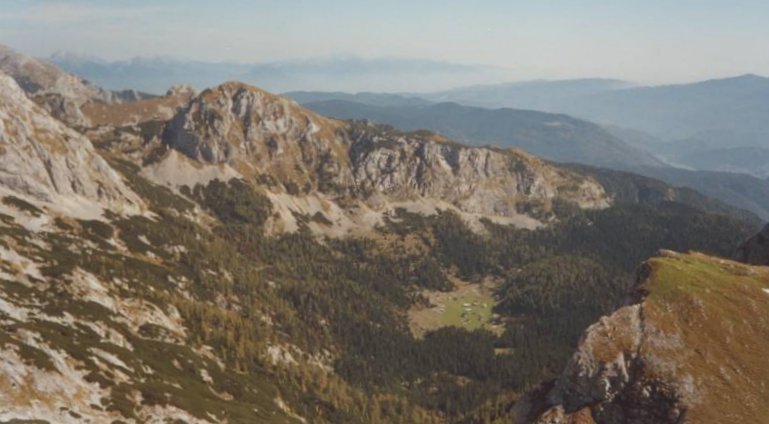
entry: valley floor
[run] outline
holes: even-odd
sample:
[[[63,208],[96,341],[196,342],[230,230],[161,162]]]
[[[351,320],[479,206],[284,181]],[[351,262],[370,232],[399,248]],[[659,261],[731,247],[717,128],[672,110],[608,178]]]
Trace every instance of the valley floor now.
[[[422,293],[429,301],[429,306],[415,305],[409,312],[409,322],[412,333],[419,337],[432,330],[447,326],[455,326],[469,330],[484,329],[500,334],[504,331],[504,327],[499,320],[499,316],[494,314],[492,310],[496,303],[493,293],[500,283],[488,278],[479,283],[472,283],[455,278],[450,278],[456,289],[450,292],[432,291],[426,291]]]

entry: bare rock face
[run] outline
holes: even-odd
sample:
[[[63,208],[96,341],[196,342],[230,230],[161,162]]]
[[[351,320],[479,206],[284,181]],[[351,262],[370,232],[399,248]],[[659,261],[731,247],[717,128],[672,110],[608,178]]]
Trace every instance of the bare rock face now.
[[[548,397],[549,403],[555,405],[543,414],[536,423],[567,423],[579,414],[591,416],[595,421],[602,423],[680,423],[685,409],[680,403],[680,395],[676,388],[676,384],[658,377],[653,359],[643,357],[643,343],[655,343],[650,339],[660,335],[645,328],[642,303],[624,307],[588,328],[576,351]]]
[[[226,164],[247,176],[268,175],[284,186],[305,193],[315,190],[335,196],[352,196],[361,200],[377,198],[386,201],[441,201],[470,214],[509,217],[519,215],[521,204],[535,203],[545,208],[557,197],[569,200],[587,208],[606,207],[609,202],[603,188],[592,179],[553,167],[521,152],[462,146],[428,132],[403,133],[384,127],[361,123],[351,123],[328,119],[302,108],[295,103],[241,83],[227,83],[203,92],[169,122],[163,138],[167,145],[200,162],[219,165]]]
[[[645,301],[622,307],[612,314],[602,318],[585,331],[574,354],[552,388],[544,397],[546,410],[526,421],[541,424],[602,423],[674,424],[683,422],[686,410],[684,382],[671,374],[669,367],[658,355],[658,351],[683,348],[677,336],[659,331],[652,322],[646,319]],[[639,273],[639,288],[652,272],[646,264]]]
[[[630,381],[642,338],[642,322],[640,305],[625,306],[609,317],[604,317],[587,330],[578,350],[570,361],[557,384],[556,390],[552,395],[553,400],[563,404],[568,411],[600,401],[613,401]]]
[[[166,92],[165,96],[170,97],[177,96],[194,97],[199,93],[191,86],[186,84],[178,84],[170,87]]]
[[[7,190],[45,202],[55,203],[62,198],[79,198],[95,202],[118,209],[136,208],[142,202],[123,182],[116,172],[94,150],[89,140],[52,117],[29,99],[12,78],[0,73],[0,186]]]
[[[343,126],[339,123],[319,116],[301,108],[292,102],[247,85],[239,83],[227,83],[215,88],[205,90],[169,122],[164,135],[165,142],[173,148],[198,161],[209,164],[228,164],[245,175],[266,174],[282,182],[291,183],[299,187],[318,187],[321,183],[343,185],[350,185],[352,181],[347,159],[345,141],[337,132]]]
[[[364,129],[354,129],[350,154],[356,186],[365,193],[378,192],[399,200],[417,197],[440,199],[452,203],[465,212],[501,216],[510,216],[518,213],[517,206],[533,199],[547,201],[560,196],[573,201],[584,207],[602,207],[608,204],[602,188],[591,180],[553,168],[522,152],[462,146],[430,133],[399,134],[395,132],[380,134]]]

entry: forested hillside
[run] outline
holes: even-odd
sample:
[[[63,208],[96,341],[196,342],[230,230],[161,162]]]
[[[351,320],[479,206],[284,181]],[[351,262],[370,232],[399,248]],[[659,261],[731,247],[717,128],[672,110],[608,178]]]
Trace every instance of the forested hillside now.
[[[234,396],[226,401],[201,392],[190,412],[246,423],[252,413],[235,406],[250,403],[254,384],[277,384],[279,395],[300,415],[316,422],[355,422],[362,415],[374,422],[430,422],[444,415],[469,421],[503,415],[518,394],[558,372],[585,326],[620,303],[641,260],[660,248],[695,249],[727,256],[754,228],[727,216],[709,215],[678,203],[622,204],[598,211],[583,211],[565,204],[560,206],[561,222],[539,230],[523,230],[487,223],[484,235],[472,231],[451,211],[428,217],[400,211],[371,236],[320,241],[305,228],[293,234],[266,237],[263,225],[273,212],[269,200],[248,182],[215,182],[189,190],[185,199],[138,177],[134,165],[112,162],[150,206],[156,219],[112,217],[108,225],[99,221],[57,222],[58,232],[44,237],[53,249],[44,251],[28,241],[32,236],[11,217],[5,218],[4,235],[22,253],[40,258],[45,276],[67,275],[81,269],[103,280],[132,281],[131,296],[178,309],[191,347],[208,345],[234,375],[212,374],[217,388]],[[450,291],[449,274],[474,284],[488,278],[498,281],[495,310],[503,324],[501,332],[439,327],[417,339],[408,331],[407,311],[424,303],[426,291]],[[185,408],[192,407],[189,389],[182,392],[159,380],[156,384],[124,382],[113,388],[110,403],[129,417],[133,408],[125,394],[138,389],[144,399]],[[102,307],[64,296],[52,303],[53,310],[67,310],[84,319],[104,320],[109,315]],[[114,351],[120,359],[146,363],[155,350],[168,348],[131,337],[134,351]],[[73,330],[83,342],[58,346],[76,358],[98,339],[89,340],[84,330]],[[196,201],[217,219],[205,227],[187,217]],[[168,329],[148,324],[140,329],[143,338],[166,341]],[[33,205],[8,197],[4,202],[33,217],[37,212]],[[184,380],[187,371],[164,368],[163,377]],[[94,367],[93,378],[110,380],[108,372]],[[33,285],[32,294],[54,301]],[[111,240],[118,240],[129,252],[118,251]],[[35,323],[38,332],[50,328]]]

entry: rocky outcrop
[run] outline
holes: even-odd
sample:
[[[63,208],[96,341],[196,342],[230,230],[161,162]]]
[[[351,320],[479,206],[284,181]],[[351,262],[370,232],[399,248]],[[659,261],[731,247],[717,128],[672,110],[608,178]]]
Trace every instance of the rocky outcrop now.
[[[336,132],[343,127],[340,123],[324,118],[302,109],[293,102],[241,83],[228,83],[204,91],[170,121],[163,136],[166,144],[192,158],[207,164],[228,164],[245,175],[269,175],[278,181],[304,188],[317,187],[322,183],[348,186],[352,184],[343,134]]]
[[[637,423],[766,422],[764,405],[769,392],[764,384],[767,374],[762,360],[764,340],[769,334],[769,298],[766,294],[769,283],[769,274],[766,270],[698,254],[680,254],[663,250],[662,256],[649,260],[642,270],[637,291],[644,297],[636,303],[625,306],[586,329],[575,353],[551,389],[530,393],[517,406],[518,421],[553,424],[572,423]]]
[[[141,202],[133,192],[127,188],[120,177],[94,149],[89,140],[52,117],[29,99],[12,78],[0,72],[0,186],[6,191],[23,196],[27,196],[56,206],[77,199],[95,202],[119,210],[135,209]]]
[[[199,93],[192,86],[185,84],[178,84],[172,86],[166,91],[165,96],[169,97],[178,96],[185,96],[190,98],[195,96]]]
[[[550,166],[531,156],[519,151],[469,147],[454,143],[432,133],[399,133],[359,124],[352,130],[350,154],[353,175],[357,189],[365,194],[380,193],[399,200],[420,197],[446,200],[466,212],[502,216],[510,216],[520,212],[521,205],[531,201],[548,202],[557,197],[567,199],[587,208],[607,206],[608,202],[602,187],[591,180]]]
[[[136,102],[149,99],[156,98],[157,96],[132,89],[124,89],[126,90],[113,91],[109,91],[110,95],[108,100],[115,103],[128,102]]]
[[[642,355],[647,343],[670,343],[665,340],[649,341],[649,337],[658,337],[660,334],[645,328],[643,303],[624,307],[588,328],[576,352],[557,381],[555,388],[548,394],[548,402],[554,405],[538,419],[537,423],[567,423],[577,415],[591,416],[598,423],[681,423],[686,409],[681,402],[678,384],[659,378],[654,361]]]

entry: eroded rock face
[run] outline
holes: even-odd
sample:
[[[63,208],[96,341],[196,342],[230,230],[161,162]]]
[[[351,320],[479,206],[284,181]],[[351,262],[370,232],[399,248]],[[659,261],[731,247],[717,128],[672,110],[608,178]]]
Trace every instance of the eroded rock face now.
[[[553,403],[563,403],[565,410],[573,410],[600,401],[610,402],[617,398],[629,382],[633,373],[641,342],[643,330],[640,305],[625,306],[609,317],[604,317],[597,323],[589,327],[580,343],[579,348],[567,366],[550,396]]]
[[[397,134],[373,135],[365,130],[354,136],[350,154],[356,186],[365,193],[378,192],[400,200],[418,196],[447,200],[466,212],[510,217],[518,212],[517,207],[520,203],[532,199],[550,200],[561,195],[585,207],[599,207],[607,205],[605,193],[596,183],[578,176],[557,170],[522,152],[501,151],[484,148],[468,147],[449,142],[433,135]],[[566,181],[574,182],[573,186],[567,187]]]
[[[546,399],[552,406],[535,421],[540,424],[549,423],[593,422],[576,420],[577,417],[588,417],[598,423],[680,423],[686,409],[680,402],[680,394],[677,382],[662,378],[653,354],[648,352],[648,345],[656,343],[649,338],[663,337],[657,332],[646,328],[642,303],[623,307],[610,316],[605,317],[587,329],[576,352],[557,381],[555,386]]]
[[[211,164],[229,164],[245,175],[267,174],[283,182],[290,182],[299,187],[317,187],[322,183],[349,186],[352,182],[343,138],[335,131],[342,126],[337,123],[304,110],[290,101],[240,83],[227,83],[218,87],[204,91],[170,121],[165,131],[164,140],[171,147],[200,162]]]
[[[122,210],[136,208],[141,202],[133,192],[127,188],[120,177],[94,150],[89,140],[52,117],[29,99],[12,78],[0,73],[0,186],[11,192],[53,204],[63,197],[84,199]]]
[[[178,84],[170,87],[166,92],[165,96],[170,97],[175,96],[179,96],[192,97],[197,95],[198,93],[192,86],[184,84]]]

